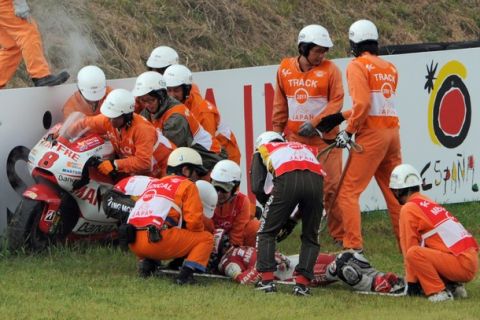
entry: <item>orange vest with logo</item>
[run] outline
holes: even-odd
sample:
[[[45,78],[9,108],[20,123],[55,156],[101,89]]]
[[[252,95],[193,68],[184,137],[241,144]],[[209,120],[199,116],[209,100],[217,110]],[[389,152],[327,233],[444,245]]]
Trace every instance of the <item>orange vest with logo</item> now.
[[[144,227],[149,225],[153,225],[160,229],[162,228],[169,214],[172,209],[181,215],[182,211],[179,203],[176,203],[175,196],[180,186],[186,179],[185,177],[175,176],[169,176],[159,179],[143,176],[136,176],[125,179],[115,186],[116,190],[121,191],[127,195],[140,196],[129,215],[127,222],[137,227]],[[179,225],[182,223],[180,219]]]
[[[463,226],[460,222],[443,207],[433,202],[419,198],[409,200],[418,206],[433,225],[433,229],[423,234],[422,235],[422,242],[421,246],[424,246],[425,239],[435,234],[437,234],[446,246],[454,255],[458,255],[467,250],[472,248],[478,251],[478,245],[475,239]]]
[[[396,94],[398,79],[398,73],[395,67],[392,63],[382,60],[382,62],[385,62],[385,66],[381,66],[369,55],[364,55],[355,59],[354,61],[360,63],[368,72],[368,82],[370,90],[370,107],[368,116],[363,125],[370,128],[395,128],[399,126],[399,122],[396,107]],[[379,59],[376,55],[375,59]]]
[[[274,142],[261,145],[258,150],[268,171],[274,173],[277,177],[285,173],[297,170],[308,170],[316,173],[320,175],[326,175],[316,156],[318,152],[317,148],[309,146],[296,142]]]
[[[328,102],[328,93],[330,73],[330,66],[331,62],[327,60],[319,66],[312,69],[307,72],[300,71],[297,66],[297,58],[293,57],[282,60],[278,71],[279,75],[278,79],[281,79],[281,85],[288,103],[288,112],[287,131],[296,133],[302,123],[308,120],[312,120],[317,115],[323,111]]]

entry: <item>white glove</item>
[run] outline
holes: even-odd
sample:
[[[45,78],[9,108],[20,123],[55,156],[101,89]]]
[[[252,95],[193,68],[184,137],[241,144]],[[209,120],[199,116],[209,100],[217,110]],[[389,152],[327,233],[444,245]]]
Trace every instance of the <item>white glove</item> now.
[[[347,147],[351,140],[352,134],[347,132],[344,129],[337,134],[335,141],[336,145],[334,145],[338,148],[343,148]]]
[[[20,18],[25,20],[29,20],[30,18],[30,9],[26,1],[27,0],[15,0],[13,1],[14,5],[15,15]]]

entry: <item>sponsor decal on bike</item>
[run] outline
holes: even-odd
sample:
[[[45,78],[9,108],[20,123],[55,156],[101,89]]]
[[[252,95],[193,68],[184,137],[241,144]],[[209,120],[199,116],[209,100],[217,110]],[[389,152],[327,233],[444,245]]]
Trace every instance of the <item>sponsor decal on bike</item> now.
[[[130,206],[126,204],[118,202],[117,203],[111,195],[107,200],[107,207],[113,210],[119,211],[123,213],[129,214],[133,208],[133,207]]]
[[[84,222],[77,230],[76,232],[81,233],[93,234],[100,233],[105,233],[112,232],[116,229],[116,225],[109,225],[95,224],[87,222]]]
[[[54,220],[55,215],[56,211],[54,210],[48,210],[48,211],[45,216],[44,221],[45,221],[49,222]]]
[[[83,140],[77,141],[76,146],[75,144],[72,148],[76,151],[82,152],[86,150],[92,149],[103,143],[103,140],[96,136],[92,136],[94,137],[89,137]]]
[[[81,176],[82,172],[81,170],[76,170],[64,168],[64,169],[61,170],[63,173],[70,174],[77,176]]]
[[[76,162],[71,161],[67,161],[65,165],[66,165],[67,168],[76,169],[82,170],[83,166],[83,165]]]
[[[97,190],[86,186],[83,187],[75,191],[74,192],[73,194],[79,198],[83,200],[87,201],[92,205],[97,205]]]
[[[57,177],[58,181],[66,182],[71,183],[75,182],[78,179],[75,179],[75,178],[63,175],[58,175]]]

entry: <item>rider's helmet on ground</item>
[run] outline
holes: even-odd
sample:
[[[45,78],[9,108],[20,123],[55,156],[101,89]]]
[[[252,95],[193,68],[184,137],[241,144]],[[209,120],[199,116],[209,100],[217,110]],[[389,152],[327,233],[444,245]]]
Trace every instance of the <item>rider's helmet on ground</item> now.
[[[84,98],[89,101],[94,102],[101,100],[105,96],[106,92],[106,78],[105,74],[102,69],[98,67],[93,65],[83,67],[78,73],[77,76],[77,83],[78,89]]]
[[[299,33],[297,42],[300,55],[307,57],[311,49],[315,46],[319,46],[327,49],[333,47],[333,44],[329,35],[327,29],[322,26],[314,24],[304,27]]]
[[[203,209],[204,216],[208,218],[212,218],[218,201],[218,195],[213,185],[208,182],[204,180],[199,180],[195,182],[198,189],[200,197],[202,201]]]

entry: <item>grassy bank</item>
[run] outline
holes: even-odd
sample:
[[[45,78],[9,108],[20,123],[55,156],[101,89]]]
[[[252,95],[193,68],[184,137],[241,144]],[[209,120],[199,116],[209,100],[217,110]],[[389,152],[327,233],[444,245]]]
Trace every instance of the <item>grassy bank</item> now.
[[[433,304],[422,298],[367,296],[353,293],[341,284],[334,284],[327,287],[313,289],[313,296],[305,299],[290,295],[290,287],[281,285],[279,294],[269,295],[253,291],[251,287],[237,285],[228,281],[202,278],[197,286],[179,287],[173,284],[172,278],[164,277],[144,280],[137,277],[135,271],[135,259],[131,254],[109,247],[76,245],[66,248],[55,248],[41,255],[31,256],[20,255],[12,256],[4,252],[0,260],[0,313],[3,319],[222,319],[420,319],[477,319],[480,312],[480,282],[478,278],[466,286],[470,298],[441,304]],[[402,272],[402,260],[391,233],[387,215],[383,212],[374,212],[364,216],[364,231],[367,254],[372,264],[382,271]],[[480,203],[448,205],[448,207],[478,239],[480,235]],[[293,255],[299,248],[298,227],[294,234],[281,245],[281,251]],[[322,251],[333,251],[337,250],[327,237],[322,235]]]

